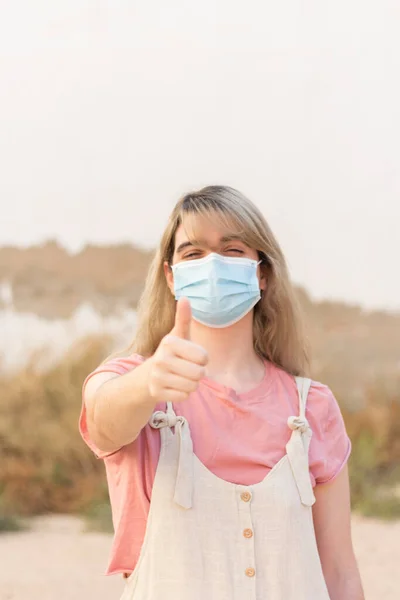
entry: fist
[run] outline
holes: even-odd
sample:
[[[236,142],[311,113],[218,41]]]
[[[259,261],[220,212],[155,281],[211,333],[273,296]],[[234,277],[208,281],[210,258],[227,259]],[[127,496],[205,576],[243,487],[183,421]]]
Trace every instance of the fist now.
[[[158,402],[181,402],[187,399],[191,393],[197,389],[200,380],[205,374],[205,367],[208,361],[208,356],[206,350],[190,340],[191,309],[189,301],[185,298],[178,300],[174,326],[171,332],[163,338],[151,360],[148,385],[152,399]]]

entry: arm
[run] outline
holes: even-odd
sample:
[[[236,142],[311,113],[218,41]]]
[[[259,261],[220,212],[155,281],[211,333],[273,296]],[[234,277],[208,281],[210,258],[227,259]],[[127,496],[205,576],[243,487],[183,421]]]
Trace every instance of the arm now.
[[[150,365],[147,361],[125,375],[117,375],[108,372],[96,374],[90,378],[84,391],[84,398],[87,414],[87,427],[91,439],[102,452],[113,452],[133,441],[138,435],[149,419],[154,409],[156,402],[151,396],[148,386],[148,378]]]
[[[354,553],[351,536],[351,518],[350,495],[348,471],[347,465],[332,482],[316,486],[315,490],[316,502],[313,507],[313,515],[316,538],[323,571],[331,600],[365,600],[359,571]]]
[[[112,373],[99,373],[90,378],[84,391],[84,399],[87,415],[87,428],[91,439],[98,449],[104,452],[113,452],[135,440],[148,421],[159,398],[166,402],[182,402],[196,389],[200,380],[204,376],[207,354],[203,348],[191,342],[189,332],[191,316],[190,303],[185,299],[181,299],[178,303],[174,328],[171,333],[163,338],[153,356],[130,372],[123,375],[116,375]]]

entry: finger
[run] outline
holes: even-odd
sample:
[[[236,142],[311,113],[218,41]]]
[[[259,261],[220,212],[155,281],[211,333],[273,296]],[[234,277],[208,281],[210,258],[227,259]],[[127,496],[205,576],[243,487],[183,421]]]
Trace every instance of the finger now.
[[[176,307],[175,324],[173,329],[171,333],[174,335],[183,339],[190,340],[190,326],[192,315],[190,303],[187,298],[180,298],[177,303]]]
[[[167,389],[177,390],[175,391],[190,393],[195,391],[198,386],[198,382],[181,376],[170,373],[165,376],[163,380],[163,387]]]
[[[178,403],[187,400],[190,394],[187,392],[182,392],[175,390],[169,389],[165,389],[162,395],[162,398],[160,398],[160,402],[165,402]]]
[[[207,365],[208,359],[208,354],[206,350],[199,345],[176,336],[169,335],[165,338],[165,342],[174,355],[187,361],[203,366]]]
[[[180,356],[173,356],[168,363],[168,369],[170,373],[181,376],[194,381],[200,381],[205,375],[205,370],[204,366],[189,361],[179,357]]]

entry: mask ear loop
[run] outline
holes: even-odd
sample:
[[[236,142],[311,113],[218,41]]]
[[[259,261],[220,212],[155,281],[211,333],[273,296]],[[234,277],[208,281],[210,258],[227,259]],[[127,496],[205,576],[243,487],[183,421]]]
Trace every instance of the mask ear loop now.
[[[260,259],[257,263],[257,267],[264,262],[263,259]],[[263,295],[263,292],[264,290],[260,288],[260,299]]]

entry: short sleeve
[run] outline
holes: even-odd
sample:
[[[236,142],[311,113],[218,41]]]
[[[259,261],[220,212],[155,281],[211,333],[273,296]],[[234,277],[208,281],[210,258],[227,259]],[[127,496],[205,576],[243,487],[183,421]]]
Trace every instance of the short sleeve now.
[[[313,381],[307,405],[307,414],[313,434],[310,445],[310,472],[316,484],[323,484],[333,481],[339,474],[346,464],[351,452],[351,442],[347,433],[343,417],[338,402],[330,389],[326,386]]]
[[[87,425],[87,414],[84,399],[84,391],[88,382],[94,375],[107,372],[114,373],[118,375],[122,375],[127,373],[142,363],[144,359],[140,355],[134,354],[128,357],[118,358],[112,359],[103,364],[102,364],[87,376],[83,384],[82,391],[82,402],[81,411],[79,419],[79,431],[84,441],[93,452],[98,459],[103,459],[114,453],[101,451],[93,442],[90,438]]]

